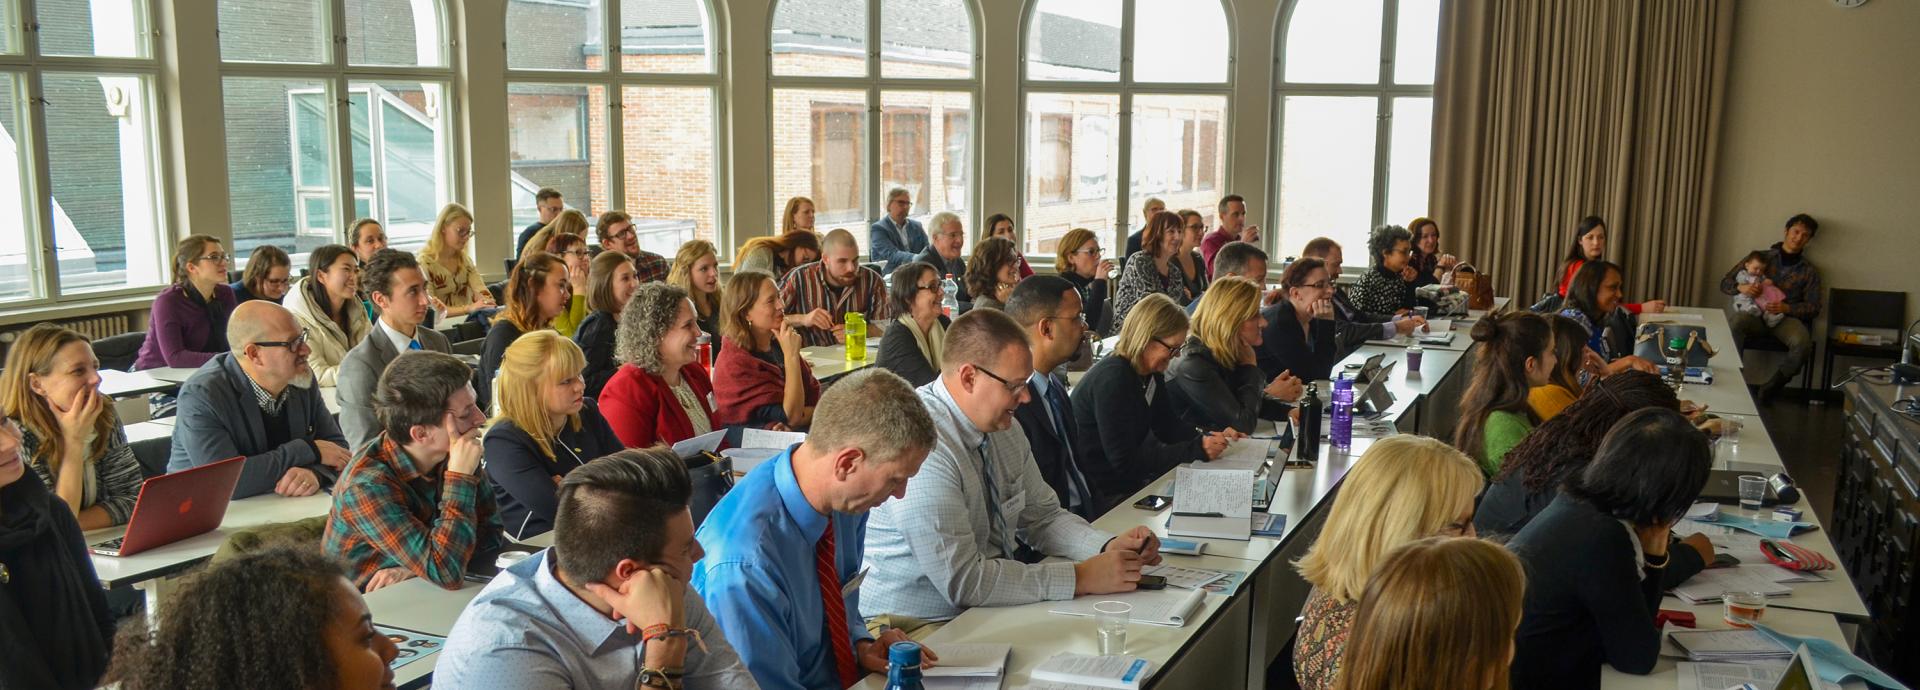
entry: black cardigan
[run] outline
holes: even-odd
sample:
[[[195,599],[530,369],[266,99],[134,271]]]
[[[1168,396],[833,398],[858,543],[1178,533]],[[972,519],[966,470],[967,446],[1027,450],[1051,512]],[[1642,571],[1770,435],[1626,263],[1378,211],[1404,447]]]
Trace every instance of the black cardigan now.
[[[1335,321],[1325,319],[1312,319],[1306,333],[1299,327],[1296,310],[1291,302],[1284,299],[1262,310],[1268,324],[1263,333],[1263,344],[1257,351],[1259,367],[1266,377],[1274,377],[1286,370],[1306,381],[1328,379],[1333,367],[1341,357],[1337,341]]]
[[[1516,534],[1548,507],[1559,495],[1556,489],[1550,488],[1537,492],[1528,491],[1521,476],[1516,472],[1490,484],[1477,508],[1474,518],[1475,531],[1484,536]],[[1670,561],[1662,573],[1662,584],[1666,589],[1676,587],[1705,568],[1705,563],[1698,551],[1675,540],[1670,545]]]
[[[938,377],[939,371],[932,366],[921,352],[915,339],[904,323],[894,323],[887,330],[891,337],[881,338],[875,365],[898,374],[916,388],[925,385]],[[951,325],[947,316],[939,316],[938,320],[943,329]],[[893,320],[899,322],[911,319],[910,315],[903,315]]]
[[[1140,376],[1129,360],[1116,354],[1104,357],[1093,365],[1069,395],[1078,429],[1075,445],[1083,462],[1080,467],[1096,500],[1096,515],[1103,514],[1179,464],[1205,457],[1199,433],[1176,414],[1169,386],[1159,374]],[[1150,402],[1145,395],[1147,383],[1153,380],[1155,391]]]
[[[17,480],[0,489],[0,570],[7,575],[0,578],[0,688],[94,688],[106,668],[113,640],[114,620],[93,568],[82,532],[69,508],[44,486],[35,473],[28,470]]]
[[[597,402],[587,399],[580,413],[581,427],[577,432],[565,425],[550,445],[555,457],[551,459],[541,452],[532,437],[510,420],[503,419],[488,430],[483,441],[488,476],[497,500],[501,522],[509,535],[523,539],[551,531],[557,508],[557,483],[553,480],[588,462],[625,448],[597,408]]]
[[[1184,423],[1209,431],[1219,431],[1230,427],[1244,433],[1254,433],[1259,419],[1285,420],[1292,405],[1265,395],[1266,380],[1256,365],[1237,365],[1230,368],[1218,364],[1209,348],[1197,338],[1189,338],[1179,355],[1170,363],[1167,379],[1173,403]]]
[[[1507,544],[1521,559],[1528,573],[1523,615],[1517,634],[1511,679],[1513,690],[1600,688],[1602,662],[1628,674],[1644,675],[1654,670],[1662,637],[1653,622],[1663,590],[1660,569],[1635,567],[1637,540],[1617,520],[1585,502],[1562,493]]]
[[[1092,331],[1103,337],[1114,335],[1110,332],[1112,316],[1109,302],[1110,292],[1109,283],[1105,277],[1088,278],[1068,270],[1061,270],[1058,275],[1072,284],[1081,298],[1084,318]]]
[[[585,396],[597,398],[607,382],[620,367],[614,355],[618,322],[613,312],[595,311],[587,316],[576,330],[572,340],[584,351],[585,368],[582,374],[586,384]]]

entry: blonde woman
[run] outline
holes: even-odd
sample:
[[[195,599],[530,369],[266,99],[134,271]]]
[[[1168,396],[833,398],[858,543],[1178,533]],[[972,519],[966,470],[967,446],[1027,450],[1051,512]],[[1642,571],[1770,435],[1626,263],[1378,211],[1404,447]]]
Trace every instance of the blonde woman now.
[[[536,251],[545,251],[552,253],[547,247],[560,235],[574,235],[585,239],[587,231],[593,226],[582,212],[574,209],[566,209],[557,215],[553,221],[544,226],[533,235],[525,246]],[[521,255],[523,259],[533,251],[523,251]]]
[[[569,285],[574,291],[567,308],[553,320],[552,327],[563,336],[572,337],[588,316],[585,287],[590,280],[591,252],[583,235],[559,234],[553,236],[547,243],[543,251],[561,258],[566,266]]]
[[[43,322],[22,333],[8,351],[4,370],[0,370],[0,414],[21,429],[19,456],[76,517],[83,531],[126,523],[131,514],[144,477],[110,401],[99,392],[99,365],[86,338],[73,330]]]
[[[585,396],[584,355],[578,346],[556,332],[544,329],[523,335],[507,349],[498,374],[499,389],[498,410],[483,440],[488,476],[498,501],[503,527],[519,541],[551,530],[557,508],[557,486],[564,475],[587,462],[624,448],[593,401]]]
[[[1473,536],[1474,499],[1484,484],[1477,463],[1442,441],[1413,435],[1399,435],[1375,441],[1344,478],[1319,539],[1294,566],[1313,587],[1304,606],[1294,654],[1295,675],[1304,690],[1333,689],[1351,628],[1369,577],[1392,549],[1419,539],[1434,536]]]
[[[1303,383],[1285,370],[1268,380],[1258,366],[1256,351],[1262,344],[1266,320],[1260,313],[1261,288],[1251,281],[1237,277],[1220,280],[1203,297],[1191,320],[1192,331],[1180,354],[1169,367],[1168,383],[1175,407],[1187,423],[1209,431],[1230,430],[1251,434],[1260,420],[1285,420],[1294,402],[1302,395]]]
[[[735,272],[757,270],[772,274],[779,282],[794,268],[818,260],[821,254],[820,237],[812,230],[798,230],[771,237],[756,237],[742,244],[736,255],[734,267]]]
[[[474,219],[469,211],[459,204],[448,204],[438,215],[425,245],[416,255],[425,274],[430,297],[443,307],[446,316],[456,316],[496,307],[495,301],[486,286],[482,275],[466,251],[472,236]]]
[[[1371,690],[1415,687],[1434,690],[1506,690],[1509,686],[1509,665],[1514,657],[1515,631],[1522,618],[1526,576],[1519,559],[1501,547],[1479,539],[1431,537],[1403,545],[1386,556],[1364,589],[1334,689],[1341,690]]]
[[[587,395],[596,398],[618,367],[614,354],[620,313],[639,285],[633,262],[620,252],[608,251],[596,256],[591,263],[586,293],[590,313],[573,336],[574,341],[582,348],[586,362],[585,374]]]
[[[323,387],[334,386],[342,363],[348,353],[371,333],[371,323],[359,299],[360,262],[352,249],[346,245],[328,244],[311,251],[309,274],[295,283],[283,300],[284,305],[308,336],[307,343],[310,349],[308,363],[316,384]]]
[[[801,231],[815,232],[815,226],[816,206],[810,198],[802,196],[795,196],[788,200],[783,210],[780,228],[782,235]]]
[[[675,256],[666,281],[686,291],[696,310],[696,320],[704,333],[711,335],[716,357],[720,346],[720,313],[721,291],[716,248],[705,240],[693,240],[682,245]]]

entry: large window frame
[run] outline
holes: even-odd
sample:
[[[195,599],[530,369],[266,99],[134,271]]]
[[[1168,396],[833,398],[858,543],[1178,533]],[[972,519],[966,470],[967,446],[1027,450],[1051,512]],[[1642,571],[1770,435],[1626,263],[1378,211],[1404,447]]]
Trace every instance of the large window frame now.
[[[593,209],[574,198],[564,198],[567,207],[582,211],[593,224],[599,213],[611,210],[634,211],[627,207],[626,161],[629,151],[625,131],[625,98],[627,89],[668,88],[700,88],[710,92],[711,122],[708,128],[714,144],[711,159],[713,242],[725,256],[735,237],[726,182],[729,178],[729,139],[724,128],[728,118],[726,63],[729,30],[715,0],[700,0],[710,29],[706,37],[709,72],[661,72],[627,71],[623,51],[623,0],[601,0],[600,42],[605,58],[599,69],[512,68],[509,50],[503,88],[510,98],[516,85],[580,87],[590,94],[595,87],[604,92],[606,126],[604,146],[606,159],[605,208]],[[590,124],[581,125],[582,146],[591,151],[593,133]],[[501,132],[511,145],[511,124]],[[557,3],[591,7],[591,1]],[[510,184],[509,192],[517,196],[524,191]],[[591,152],[587,164],[592,167]],[[589,242],[599,241],[590,235]]]
[[[383,164],[376,124],[385,98],[374,99],[375,92],[385,92],[380,83],[404,82],[435,85],[440,89],[443,129],[437,133],[436,150],[444,155],[437,195],[451,203],[459,203],[467,169],[461,112],[464,102],[454,51],[454,26],[446,0],[429,0],[435,17],[440,66],[353,65],[347,33],[347,0],[322,0],[326,6],[319,32],[325,37],[327,62],[315,63],[257,61],[221,56],[218,74],[224,106],[226,83],[235,79],[322,83],[323,100],[332,104],[327,121],[327,147],[332,183],[325,191],[312,184],[292,189],[295,197],[295,237],[320,234],[308,219],[302,200],[324,196],[330,200],[330,237],[334,243],[350,244],[353,238],[345,237],[347,225],[359,217],[357,199],[369,196],[370,217],[388,225],[387,206],[379,200],[383,177],[376,173],[371,189],[355,184],[352,108],[357,105],[369,109],[369,167],[378,170]],[[229,238],[226,249],[234,255],[233,270],[243,269],[249,253],[238,249],[238,238]],[[289,138],[296,181],[300,166],[299,137],[290,123]],[[313,93],[309,87],[287,92],[289,123],[295,122],[295,95]],[[305,273],[306,253],[291,253],[295,276]],[[228,150],[228,166],[233,152]]]
[[[969,78],[918,78],[885,76],[882,9],[887,0],[867,0],[865,76],[781,76],[776,65],[776,52],[769,50],[767,63],[768,85],[766,96],[770,108],[778,109],[777,91],[864,91],[863,148],[859,169],[863,190],[861,197],[862,218],[849,226],[839,222],[829,223],[823,218],[816,221],[816,228],[832,225],[849,227],[859,245],[866,247],[868,223],[885,215],[885,177],[883,131],[891,118],[885,117],[884,94],[891,92],[914,92],[963,93],[969,98],[966,176],[968,181],[964,213],[960,214],[968,248],[981,234],[982,179],[980,174],[984,55],[981,31],[984,21],[978,0],[961,0],[971,23],[969,32],[972,59]],[[931,215],[923,195],[915,196],[909,218],[924,218]],[[777,175],[769,176],[769,196],[777,207],[787,202],[778,195]],[[770,2],[768,27],[775,29],[781,2]],[[777,141],[776,117],[767,118],[768,142]],[[950,170],[935,170],[929,165],[925,176],[951,179]],[[778,234],[781,220],[776,212],[768,231]],[[929,118],[926,127],[946,126],[946,116],[936,120]],[[769,169],[776,168],[771,149],[768,154]]]
[[[163,50],[158,2],[149,0],[138,3],[145,19],[136,31],[144,43],[145,57],[109,57],[42,54],[39,3],[60,0],[13,0],[12,17],[0,16],[11,52],[0,53],[0,73],[12,74],[17,117],[14,144],[19,163],[21,227],[0,227],[0,231],[23,237],[24,296],[0,301],[10,311],[131,296],[151,292],[167,283],[168,271],[163,257],[170,253],[174,239],[171,221],[163,211],[172,205],[172,183],[168,158],[170,132],[159,57]],[[122,271],[119,288],[97,286],[113,284],[75,282],[88,287],[67,290],[63,284],[49,140],[45,80],[49,77],[135,78],[144,82],[140,102],[126,106],[144,111],[147,151],[143,167],[148,185],[150,232],[140,239],[154,246],[124,249],[129,268]],[[131,263],[141,255],[155,279],[128,287]]]
[[[1434,79],[1424,84],[1403,84],[1396,82],[1398,23],[1402,0],[1373,0],[1382,3],[1379,63],[1375,81],[1371,83],[1321,83],[1289,82],[1286,77],[1287,41],[1299,0],[1286,0],[1276,27],[1273,114],[1275,124],[1272,140],[1272,205],[1268,212],[1269,226],[1274,229],[1263,240],[1278,241],[1283,234],[1282,195],[1287,98],[1296,96],[1369,97],[1375,100],[1375,129],[1370,227],[1408,222],[1409,218],[1389,218],[1388,213],[1390,182],[1390,166],[1393,150],[1394,105],[1397,98],[1434,98]],[[1369,268],[1369,261],[1351,246],[1345,252],[1350,257],[1342,271],[1350,275],[1361,273]]]

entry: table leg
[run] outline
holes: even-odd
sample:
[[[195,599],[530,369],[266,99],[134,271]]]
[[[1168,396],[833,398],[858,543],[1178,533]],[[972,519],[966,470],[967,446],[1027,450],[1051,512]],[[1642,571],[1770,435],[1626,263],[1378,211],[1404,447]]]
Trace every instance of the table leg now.
[[[157,632],[159,612],[162,601],[172,594],[173,590],[177,585],[174,577],[162,577],[143,581],[133,586],[144,593],[145,609],[150,632]]]

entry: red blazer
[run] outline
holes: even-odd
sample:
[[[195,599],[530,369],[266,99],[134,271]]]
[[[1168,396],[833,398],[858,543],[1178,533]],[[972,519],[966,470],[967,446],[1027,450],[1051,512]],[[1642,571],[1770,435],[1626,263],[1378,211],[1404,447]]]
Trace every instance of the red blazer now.
[[[659,377],[631,364],[623,364],[606,384],[597,400],[600,411],[623,444],[629,448],[642,448],[664,443],[669,445],[695,436],[692,424],[668,385]],[[705,370],[696,363],[682,367],[681,376],[699,399],[700,407],[711,421],[713,415],[711,400],[713,386]]]
[[[746,346],[725,338],[713,370],[715,398],[714,421],[716,425],[729,426],[745,424],[755,409],[763,406],[782,404],[785,394],[785,370],[751,354]],[[820,395],[820,386],[809,365],[802,361],[806,405],[816,405]]]

